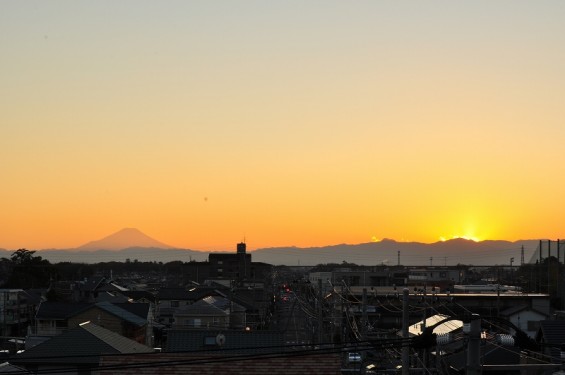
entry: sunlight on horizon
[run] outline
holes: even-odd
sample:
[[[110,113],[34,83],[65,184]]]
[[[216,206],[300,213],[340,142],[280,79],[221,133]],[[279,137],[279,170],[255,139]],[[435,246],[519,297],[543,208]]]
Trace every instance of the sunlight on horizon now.
[[[460,236],[462,235],[454,235],[448,238],[442,236],[438,238],[443,242],[450,240],[455,239],[461,239],[470,240],[475,242],[479,242],[482,240],[479,238],[474,236],[466,235]]]

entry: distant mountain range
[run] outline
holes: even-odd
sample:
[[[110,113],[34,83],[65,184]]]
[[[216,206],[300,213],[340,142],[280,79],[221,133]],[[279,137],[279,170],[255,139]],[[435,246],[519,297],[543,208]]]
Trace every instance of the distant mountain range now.
[[[257,249],[251,252],[253,261],[263,262],[276,265],[303,266],[327,263],[353,263],[361,265],[382,265],[437,266],[463,264],[476,265],[512,265],[519,265],[522,258],[522,248],[525,262],[535,261],[540,240],[526,240],[513,242],[505,241],[485,241],[477,242],[461,239],[455,239],[429,244],[414,242],[398,242],[391,240],[359,244],[344,244],[309,248],[287,247]],[[75,249],[57,249],[39,250],[37,254],[54,263],[63,262],[92,263],[116,261],[123,262],[128,260],[169,262],[179,260],[184,262],[193,261],[207,261],[209,252],[174,248],[156,240],[133,228],[126,228],[99,240],[89,242]],[[13,251],[0,249],[0,257],[9,258]]]

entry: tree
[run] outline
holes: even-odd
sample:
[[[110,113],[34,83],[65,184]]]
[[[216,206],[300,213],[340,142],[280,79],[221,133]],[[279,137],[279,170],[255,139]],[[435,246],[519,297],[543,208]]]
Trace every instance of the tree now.
[[[40,256],[34,256],[35,252],[24,249],[19,249],[12,254],[10,259],[11,267],[10,274],[6,282],[5,287],[20,288],[25,289],[35,287],[48,287],[52,277],[56,275],[56,271],[52,266],[49,261],[44,259]]]
[[[38,256],[34,257],[33,254],[37,251],[31,251],[24,249],[18,249],[18,250],[14,252],[11,256],[11,260],[14,264],[19,265],[24,265],[28,264],[41,263],[42,261],[42,257]]]

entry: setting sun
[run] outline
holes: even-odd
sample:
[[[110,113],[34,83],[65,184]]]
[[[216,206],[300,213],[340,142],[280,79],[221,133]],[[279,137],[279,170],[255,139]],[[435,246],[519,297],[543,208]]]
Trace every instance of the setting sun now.
[[[440,241],[444,242],[451,239],[461,239],[470,240],[475,242],[479,242],[482,240],[478,238],[478,237],[466,235],[454,235],[452,236],[447,238],[442,236],[441,238],[440,236]]]
[[[430,243],[454,238],[515,240],[563,237],[563,169],[565,134],[563,118],[565,35],[564,9],[560,2],[469,2],[445,3],[438,12],[422,2],[330,2],[321,9],[318,2],[179,2],[169,6],[141,0],[142,5],[112,2],[0,2],[0,32],[3,52],[0,67],[3,96],[0,105],[0,207],[0,248],[71,248],[125,227],[140,228],[173,247],[222,251],[247,234],[250,249],[275,246],[311,246],[391,240]]]

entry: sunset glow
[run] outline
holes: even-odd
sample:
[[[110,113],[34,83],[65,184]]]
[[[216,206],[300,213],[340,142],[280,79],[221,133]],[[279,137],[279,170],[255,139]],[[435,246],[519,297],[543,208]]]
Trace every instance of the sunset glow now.
[[[345,243],[354,244],[389,239],[430,243],[455,238],[505,240],[563,238],[565,135],[565,7],[559,1],[391,2],[182,2],[135,1],[51,2],[25,1],[0,2],[0,34],[2,38],[0,121],[0,248],[17,249],[73,248],[125,228],[136,228],[168,245],[205,251],[231,249],[245,237],[249,249],[280,246],[321,246]]]
[[[454,235],[448,238],[444,237],[440,237],[440,241],[444,242],[451,239],[461,239],[470,240],[476,242],[482,241],[479,238],[471,236],[465,236],[467,235],[462,236],[456,235]]]

